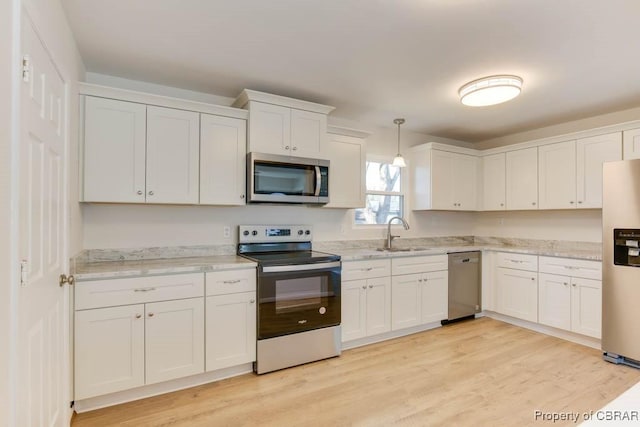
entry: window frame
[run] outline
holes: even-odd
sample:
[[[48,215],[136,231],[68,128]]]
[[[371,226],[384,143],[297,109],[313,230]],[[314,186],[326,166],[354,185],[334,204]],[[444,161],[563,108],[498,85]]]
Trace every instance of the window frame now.
[[[406,214],[407,200],[406,188],[408,184],[408,164],[407,167],[400,168],[400,189],[398,192],[392,191],[367,190],[366,173],[365,173],[364,192],[365,206],[361,208],[357,208],[353,210],[352,223],[355,228],[365,228],[369,229],[376,228],[386,228],[388,224],[365,224],[356,222],[356,211],[359,209],[366,209],[366,201],[368,195],[393,196],[401,196],[401,215],[403,218]],[[393,157],[383,155],[367,154],[365,161],[365,170],[366,172],[366,163],[372,162],[389,164],[391,165],[393,161]],[[394,222],[392,225],[393,228],[401,227],[401,224]]]

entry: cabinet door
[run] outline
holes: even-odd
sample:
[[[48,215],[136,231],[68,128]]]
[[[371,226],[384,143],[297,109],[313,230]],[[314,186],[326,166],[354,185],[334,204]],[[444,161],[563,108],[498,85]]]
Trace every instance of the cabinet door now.
[[[213,296],[206,299],[206,370],[210,371],[248,363],[255,361],[256,351],[256,315],[255,292],[247,292],[233,294]]]
[[[249,108],[250,115],[249,120],[249,136],[248,151],[253,152],[276,154],[290,154],[291,138],[291,109],[285,107],[253,101],[249,101]]]
[[[383,278],[367,279],[367,285],[366,308],[366,315],[367,335],[373,335],[390,331],[391,329],[391,281],[390,277],[381,277]]]
[[[75,360],[75,400],[84,399],[144,385],[145,364],[144,357],[144,305],[134,305],[79,311],[75,312]]]
[[[341,285],[341,318],[342,340],[344,342],[364,337],[366,336],[366,299],[367,279],[343,281]]]
[[[197,204],[199,199],[199,113],[159,107],[147,106],[147,134],[146,203],[174,203]]]
[[[438,271],[434,272],[424,273],[421,278],[420,287],[421,324],[433,322],[437,322],[448,318],[448,271]]]
[[[202,114],[200,114],[200,204],[225,205],[245,205],[246,161],[246,120]]]
[[[555,275],[539,273],[539,323],[550,326],[567,330],[571,330],[571,295],[570,284],[571,278],[566,276]]]
[[[340,135],[329,134],[328,140],[323,149],[322,157],[330,160],[329,190],[330,200],[326,207],[345,208],[357,208],[365,206],[365,182],[366,148],[364,139]]]
[[[572,315],[571,322],[571,329],[575,332],[601,339],[602,297],[602,282],[598,280],[573,278],[571,280],[571,311]]]
[[[490,211],[505,210],[506,170],[506,156],[504,152],[493,155],[483,157],[483,210]]]
[[[499,311],[504,314],[525,320],[537,322],[538,318],[538,296],[537,273],[503,268],[497,268],[497,281],[499,304]]]
[[[142,104],[85,96],[84,130],[83,200],[90,202],[145,202],[145,155],[146,133],[146,106]]]
[[[391,297],[392,307],[391,311],[392,315],[392,330],[396,330],[419,325],[421,321],[420,304],[420,284],[422,281],[422,274],[407,274],[407,275],[392,276],[392,293]]]
[[[459,210],[472,211],[477,210],[478,170],[478,158],[474,156],[461,154],[454,154],[454,172],[453,176],[454,186],[454,202],[456,205],[454,209]]]
[[[576,144],[574,140],[560,143],[547,145],[538,147],[539,161],[539,209],[566,209],[575,208],[576,204]]]
[[[506,155],[506,204],[507,210],[528,210],[537,209],[538,195],[538,162],[537,147],[508,152]]]
[[[150,384],[204,372],[204,298],[187,299],[145,304],[145,340],[146,384]]]
[[[624,160],[632,159],[636,159],[640,158],[640,129],[631,129],[623,132],[623,156]]]
[[[326,139],[327,120],[327,116],[324,114],[301,110],[291,109],[291,155],[295,156],[317,158],[320,154]]]
[[[431,163],[432,167],[431,171],[432,193],[432,209],[447,210],[452,210],[457,209],[457,201],[455,200],[454,183],[454,170],[456,159],[456,154],[437,150],[432,150],[431,154],[432,158]]]
[[[615,133],[586,138],[577,140],[577,208],[602,208],[603,169],[603,162],[622,160],[622,137],[620,132]]]

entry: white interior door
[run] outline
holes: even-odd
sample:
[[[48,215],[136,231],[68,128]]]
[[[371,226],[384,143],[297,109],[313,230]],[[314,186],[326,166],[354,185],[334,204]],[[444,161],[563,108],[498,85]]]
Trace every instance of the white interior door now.
[[[65,157],[66,89],[65,84],[27,17],[23,16],[21,28],[22,52],[29,57],[29,79],[21,86],[20,184],[20,256],[23,261],[22,285],[18,295],[18,309],[17,426],[57,426],[66,424],[69,401],[68,371],[69,367],[68,290],[58,285],[58,280],[66,265],[66,171]]]

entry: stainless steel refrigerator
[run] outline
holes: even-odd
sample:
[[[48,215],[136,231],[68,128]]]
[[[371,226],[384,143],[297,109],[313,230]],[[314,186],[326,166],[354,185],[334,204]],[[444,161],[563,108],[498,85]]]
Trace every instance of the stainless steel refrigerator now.
[[[602,332],[602,348],[605,360],[615,363],[624,363],[640,368],[640,159],[605,163],[603,167],[603,276],[602,297],[603,301]]]

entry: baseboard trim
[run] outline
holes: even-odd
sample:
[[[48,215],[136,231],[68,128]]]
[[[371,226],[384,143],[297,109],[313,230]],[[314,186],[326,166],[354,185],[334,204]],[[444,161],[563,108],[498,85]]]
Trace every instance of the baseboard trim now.
[[[144,386],[96,397],[80,400],[76,400],[74,406],[76,413],[81,413],[106,407],[129,402],[184,389],[248,373],[253,372],[252,363],[249,363],[233,367],[163,382]]]

